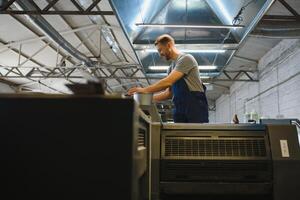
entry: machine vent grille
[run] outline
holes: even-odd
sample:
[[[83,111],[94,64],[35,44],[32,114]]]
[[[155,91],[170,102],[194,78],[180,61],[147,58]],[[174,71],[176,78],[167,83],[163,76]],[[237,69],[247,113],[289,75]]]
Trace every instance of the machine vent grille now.
[[[138,137],[138,147],[145,147],[146,145],[145,136],[146,138],[146,130],[145,130],[141,128],[139,128]]]
[[[264,137],[258,138],[225,138],[227,139],[221,138],[213,139],[190,137],[165,137],[165,156],[188,157],[266,157],[266,149]]]

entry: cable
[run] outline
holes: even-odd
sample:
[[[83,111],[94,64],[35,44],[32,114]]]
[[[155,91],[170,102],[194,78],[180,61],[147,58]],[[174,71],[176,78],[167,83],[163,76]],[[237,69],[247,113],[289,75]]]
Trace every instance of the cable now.
[[[255,1],[258,1],[256,0],[250,0],[248,3],[241,7],[241,8],[238,13],[234,18],[232,22],[233,25],[240,25],[243,20],[243,19],[242,15],[245,9],[251,4]]]

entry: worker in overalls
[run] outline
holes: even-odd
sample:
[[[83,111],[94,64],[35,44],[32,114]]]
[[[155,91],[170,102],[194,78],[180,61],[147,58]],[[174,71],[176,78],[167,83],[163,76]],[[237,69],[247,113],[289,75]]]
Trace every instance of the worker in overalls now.
[[[147,87],[134,87],[129,90],[127,94],[131,95],[135,93],[154,93],[161,92],[152,97],[155,102],[163,101],[172,98],[175,107],[173,111],[174,123],[208,123],[208,105],[205,93],[206,89],[200,78],[198,67],[198,63],[192,55],[181,53],[175,46],[175,40],[169,35],[165,34],[160,36],[155,40],[155,45],[160,55],[161,56],[166,58],[166,60],[171,60],[172,62],[168,70],[168,76],[155,83]]]

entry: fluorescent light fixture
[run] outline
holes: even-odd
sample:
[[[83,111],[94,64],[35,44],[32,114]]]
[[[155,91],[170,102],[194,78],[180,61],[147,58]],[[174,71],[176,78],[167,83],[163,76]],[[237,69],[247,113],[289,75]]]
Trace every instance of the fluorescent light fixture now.
[[[209,79],[211,77],[207,76],[201,76],[200,74],[200,78],[203,79]]]
[[[226,50],[222,50],[218,49],[214,50],[215,49],[193,49],[195,50],[187,49],[178,49],[179,51],[187,53],[225,53]],[[158,53],[157,49],[144,49],[144,51],[154,53],[152,52],[157,53]]]
[[[229,29],[234,28],[234,29],[238,28],[242,28],[245,26],[239,25],[191,25],[173,24],[157,24],[141,23],[137,23],[134,25],[144,27],[163,28],[161,27],[171,28],[191,28],[208,29]]]
[[[149,66],[148,69],[151,70],[157,71],[161,71],[165,70],[164,71],[168,69],[170,67],[168,66]],[[201,70],[213,70],[217,69],[217,66],[209,65],[201,65],[203,66],[198,66],[198,69]]]
[[[201,65],[197,67],[200,69],[198,70],[216,70],[217,68],[217,66],[211,65]]]
[[[158,77],[165,77],[169,74],[165,73],[150,73],[152,74],[147,74],[148,77],[151,77],[149,76],[153,77],[157,76]],[[204,74],[200,73],[200,78],[203,79],[209,79],[212,77],[208,75],[205,75],[208,73],[202,73]]]
[[[164,69],[164,71],[168,69],[170,67],[168,66],[149,66],[148,69],[150,70],[159,71],[163,71]]]

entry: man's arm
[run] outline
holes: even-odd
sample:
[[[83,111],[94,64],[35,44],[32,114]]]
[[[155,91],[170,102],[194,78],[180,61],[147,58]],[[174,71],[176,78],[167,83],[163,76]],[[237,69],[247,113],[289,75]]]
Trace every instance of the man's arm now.
[[[154,102],[158,102],[166,100],[171,98],[172,96],[172,92],[170,88],[167,88],[165,91],[156,95],[154,95],[153,100]]]
[[[184,76],[184,73],[174,70],[168,75],[168,76],[162,79],[156,83],[153,84],[147,87],[143,88],[137,87],[131,88],[128,92],[129,95],[131,95],[135,93],[135,92],[142,93],[153,93],[158,92],[170,87],[178,80]]]

